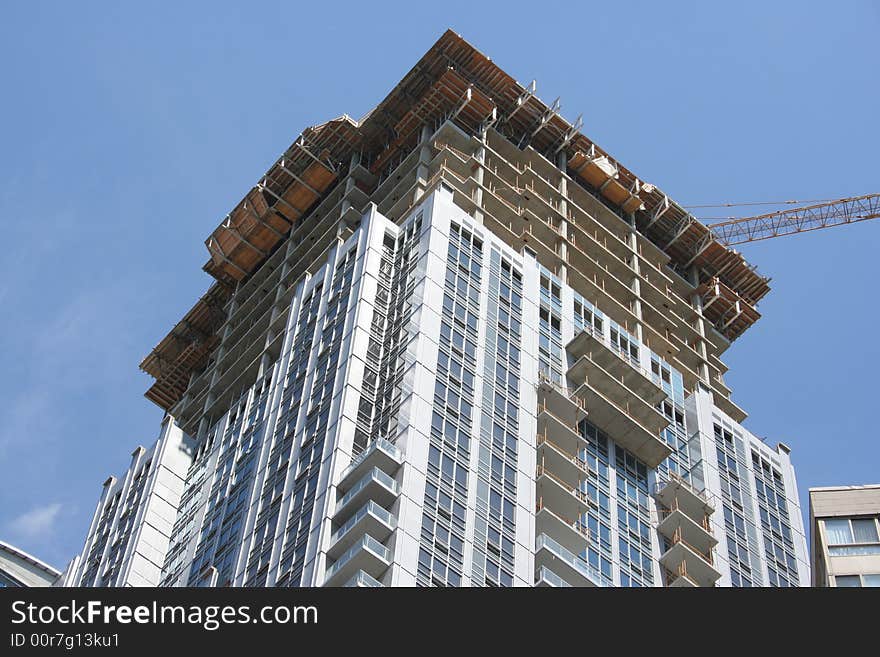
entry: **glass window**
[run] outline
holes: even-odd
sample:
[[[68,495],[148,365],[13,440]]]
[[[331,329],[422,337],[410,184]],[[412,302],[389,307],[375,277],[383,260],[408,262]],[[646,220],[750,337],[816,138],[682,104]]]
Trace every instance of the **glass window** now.
[[[862,576],[863,582],[863,587],[880,587],[880,574],[867,574]]]
[[[880,544],[864,544],[860,545],[840,546],[833,546],[829,548],[829,554],[832,556],[849,556],[872,555],[880,555]]]
[[[852,524],[853,536],[856,543],[874,543],[878,542],[878,534],[875,518],[867,518],[865,519],[853,519]]]
[[[826,536],[829,545],[842,544],[847,544],[853,542],[848,519],[826,519],[824,521]]]
[[[837,587],[861,587],[860,579],[858,575],[847,575],[845,576],[835,576],[835,582]]]

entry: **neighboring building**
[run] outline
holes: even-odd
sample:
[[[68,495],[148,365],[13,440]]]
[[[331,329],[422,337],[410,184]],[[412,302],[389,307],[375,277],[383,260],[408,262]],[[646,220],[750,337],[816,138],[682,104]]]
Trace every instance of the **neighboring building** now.
[[[870,485],[811,488],[809,492],[810,500],[811,550],[813,579],[811,584],[815,587],[880,587],[880,484]]]
[[[52,586],[58,579],[61,573],[59,571],[25,552],[5,542],[0,541],[0,587],[45,587]]]
[[[174,417],[195,446],[164,560],[161,584],[199,586],[436,585],[469,586],[807,586],[810,568],[789,448],[770,448],[739,425],[747,415],[731,401],[720,354],[759,317],[754,304],[770,290],[765,278],[653,185],[642,182],[461,38],[448,31],[377,108],[357,123],[346,116],[305,131],[209,237],[207,270],[217,281],[141,365],[157,379],[146,395]]]
[[[121,479],[111,476],[105,482],[82,552],[71,561],[63,576],[63,586],[157,586],[183,487],[183,481],[192,458],[192,443],[166,414],[159,439],[148,450],[140,446],[133,452],[130,468]]]

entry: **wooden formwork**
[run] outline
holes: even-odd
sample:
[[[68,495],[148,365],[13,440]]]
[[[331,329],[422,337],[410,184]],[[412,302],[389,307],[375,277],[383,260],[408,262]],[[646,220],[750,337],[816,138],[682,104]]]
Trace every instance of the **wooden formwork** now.
[[[701,298],[703,315],[713,323],[718,331],[731,342],[741,335],[760,318],[760,314],[753,305],[716,277],[701,284],[697,291]]]
[[[212,259],[205,265],[205,271],[219,280],[240,282],[250,275],[285,237],[293,225],[301,218],[322,198],[323,194],[336,178],[336,173],[317,160],[308,162],[298,174],[292,169],[299,164],[294,160],[281,160],[271,174],[278,193],[265,184],[252,188],[245,197],[213,232],[205,242]],[[287,177],[286,185],[277,181]]]
[[[140,364],[140,368],[154,377],[156,381],[146,393],[148,398],[167,410],[183,395],[189,382],[189,376],[193,371],[204,367],[211,353],[219,342],[218,330],[226,318],[224,307],[231,294],[230,287],[218,281],[209,289],[186,314],[183,318]]]
[[[576,150],[569,162],[569,168],[577,173],[577,175],[593,187],[609,201],[613,204],[620,207],[625,213],[631,213],[644,207],[640,198],[633,189],[627,189],[620,181],[617,167],[604,155],[592,155]]]

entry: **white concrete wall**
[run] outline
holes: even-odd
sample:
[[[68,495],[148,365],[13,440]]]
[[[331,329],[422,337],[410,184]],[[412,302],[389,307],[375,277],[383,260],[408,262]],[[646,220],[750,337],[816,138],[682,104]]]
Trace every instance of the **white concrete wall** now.
[[[9,578],[18,584],[27,587],[43,587],[52,586],[63,574],[32,556],[13,546],[0,540],[0,574]]]
[[[64,573],[64,586],[80,586],[91,564],[90,555],[100,532],[109,527],[109,533],[97,572],[100,586],[158,586],[188,467],[192,459],[193,442],[184,435],[171,416],[163,418],[160,436],[149,450],[139,447],[133,452],[130,467],[120,480],[112,476],[106,481],[82,551]],[[102,576],[109,567],[112,547],[116,542],[120,542],[121,564],[115,577],[106,582]],[[135,516],[130,528],[123,522],[127,495],[135,485],[142,488],[135,503],[125,516]],[[118,492],[121,500],[111,515],[104,518],[107,507]],[[144,467],[148,469],[140,481],[135,482],[135,477]]]
[[[722,506],[722,497],[713,427],[714,422],[721,421],[734,430],[734,435],[742,438],[745,452],[745,464],[750,476],[739,484],[751,499],[751,506],[746,511],[747,519],[750,514],[757,538],[757,551],[752,553],[760,560],[760,573],[763,585],[768,586],[768,573],[751,459],[751,452],[756,451],[771,463],[782,475],[786,494],[788,520],[791,527],[794,551],[798,572],[798,586],[810,586],[810,564],[797,485],[793,466],[788,448],[784,446],[771,447],[713,405],[711,393],[700,389],[688,398],[687,403],[689,432],[698,431],[703,463],[706,489],[715,501],[715,511],[711,517],[712,532],[719,541],[714,552],[718,568],[722,576],[717,586],[731,586],[730,565],[727,554],[727,537]]]

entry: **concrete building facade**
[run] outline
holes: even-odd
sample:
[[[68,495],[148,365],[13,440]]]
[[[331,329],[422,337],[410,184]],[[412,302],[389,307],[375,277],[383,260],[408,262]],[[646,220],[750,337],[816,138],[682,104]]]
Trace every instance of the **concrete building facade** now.
[[[809,492],[811,533],[812,583],[813,587],[880,587],[880,484],[870,485],[811,488]]]
[[[61,579],[63,586],[157,586],[183,487],[184,478],[192,457],[192,444],[169,415],[163,419],[160,436],[149,450],[139,446],[133,451],[129,469],[120,479],[112,476],[106,480],[88,532],[82,552],[71,560]]]
[[[358,226],[294,292],[281,358],[210,428],[190,474],[162,583],[169,585],[578,585],[806,585],[809,570],[793,469],[785,446],[772,450],[712,404],[711,394],[701,391],[685,397],[681,374],[539,263],[527,249],[518,254],[455,205],[452,192],[439,186],[399,224],[371,209]],[[620,410],[598,399],[618,384],[609,380],[594,384],[595,407],[570,401],[580,388],[572,383],[593,365],[582,360],[603,361],[633,388],[648,389],[662,411],[643,401],[641,412],[666,427],[655,436],[619,419]]]
[[[54,585],[61,574],[58,570],[18,548],[8,543],[0,541],[0,587],[45,587]]]
[[[158,581],[166,586],[806,586],[809,566],[794,472],[786,445],[771,448],[740,425],[747,415],[731,399],[720,354],[759,317],[754,305],[768,291],[767,280],[657,188],[637,178],[546,105],[458,36],[448,31],[380,105],[359,122],[346,116],[305,131],[206,241],[211,258],[204,268],[217,282],[141,364],[156,380],[146,395],[166,410],[195,447],[185,473]]]

